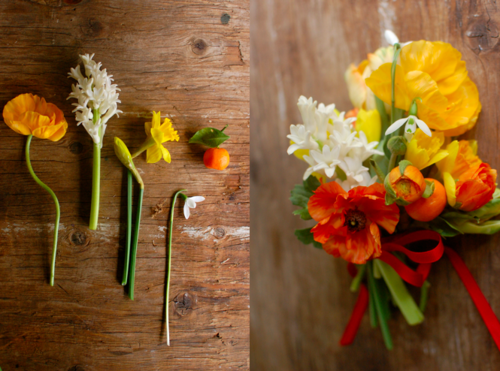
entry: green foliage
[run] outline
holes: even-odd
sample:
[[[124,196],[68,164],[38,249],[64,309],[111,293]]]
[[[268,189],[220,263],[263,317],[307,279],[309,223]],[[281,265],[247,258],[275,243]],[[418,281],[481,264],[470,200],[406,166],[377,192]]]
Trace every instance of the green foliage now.
[[[196,143],[205,145],[212,148],[217,148],[225,141],[231,137],[222,132],[226,129],[227,125],[221,130],[219,130],[211,127],[202,129],[198,131],[193,135],[189,141],[189,143]]]
[[[299,240],[300,241],[305,245],[312,244],[314,247],[322,249],[322,245],[319,242],[315,241],[313,237],[313,233],[311,231],[312,228],[308,228],[304,229],[296,229],[294,233]]]
[[[308,211],[307,206],[310,197],[314,194],[313,192],[320,186],[320,182],[313,176],[309,176],[301,185],[296,185],[291,192],[290,200],[293,205],[301,207],[299,209],[294,211],[293,214],[298,215],[304,220],[310,220],[311,218]]]

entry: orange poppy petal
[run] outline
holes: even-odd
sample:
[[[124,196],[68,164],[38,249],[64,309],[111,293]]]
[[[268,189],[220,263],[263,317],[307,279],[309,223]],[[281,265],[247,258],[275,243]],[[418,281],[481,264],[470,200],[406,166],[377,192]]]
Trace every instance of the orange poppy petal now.
[[[344,194],[346,193],[343,189],[338,183],[334,182],[330,182],[321,185],[314,193],[310,198],[308,202],[308,210],[312,218],[317,221],[320,222],[324,221],[330,217],[332,213],[337,212],[335,205],[336,200],[338,195]]]

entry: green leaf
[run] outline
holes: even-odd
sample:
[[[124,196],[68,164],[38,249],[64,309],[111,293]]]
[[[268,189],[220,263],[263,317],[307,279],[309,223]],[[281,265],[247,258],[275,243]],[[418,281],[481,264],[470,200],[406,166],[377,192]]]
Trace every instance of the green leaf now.
[[[305,229],[299,229],[295,230],[294,234],[298,239],[300,241],[304,244],[307,245],[312,244],[314,247],[322,249],[322,245],[318,242],[314,240],[313,234],[311,231],[312,228],[307,228]]]
[[[220,130],[211,127],[202,129],[198,131],[193,135],[189,141],[189,143],[196,143],[205,145],[212,148],[216,148],[220,146],[223,142],[230,138],[230,137],[223,132],[227,126]]]
[[[445,219],[440,217],[437,217],[429,223],[429,228],[439,233],[443,238],[458,236],[456,235],[463,234]]]
[[[389,118],[386,111],[384,102],[379,98],[375,96],[375,100],[376,108],[380,115],[381,119],[381,123],[382,125],[381,130],[382,136],[385,136],[385,132],[389,126]]]
[[[309,176],[301,185],[296,185],[291,192],[290,200],[292,204],[301,208],[293,212],[294,215],[298,215],[304,220],[310,220],[311,217],[308,211],[307,206],[309,199],[314,193],[313,192],[320,186],[320,182],[313,176]]]
[[[399,166],[400,172],[403,176],[405,170],[407,166],[412,165],[413,164],[409,161],[407,160],[403,160],[399,162]]]
[[[433,194],[435,187],[435,183],[431,181],[425,180],[426,184],[426,187],[423,194],[422,195],[423,198],[429,198]]]

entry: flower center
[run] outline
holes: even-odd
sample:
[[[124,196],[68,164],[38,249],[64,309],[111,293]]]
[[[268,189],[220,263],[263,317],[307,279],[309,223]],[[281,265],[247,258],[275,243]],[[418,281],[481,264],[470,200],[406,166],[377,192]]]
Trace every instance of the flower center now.
[[[345,217],[345,221],[344,226],[347,226],[349,232],[358,232],[364,229],[367,221],[366,216],[363,212],[356,209],[351,209],[346,211]]]

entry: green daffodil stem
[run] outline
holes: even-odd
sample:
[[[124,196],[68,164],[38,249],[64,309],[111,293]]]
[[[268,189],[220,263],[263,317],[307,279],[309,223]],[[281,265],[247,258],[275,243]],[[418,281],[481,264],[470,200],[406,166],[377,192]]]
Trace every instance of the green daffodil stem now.
[[[131,252],[130,268],[129,277],[129,296],[131,300],[134,300],[134,294],[135,274],[136,262],[138,243],[139,232],[140,226],[142,205],[144,192],[144,188],[145,187],[141,186],[139,195],[135,225],[132,243]]]
[[[89,228],[92,230],[96,230],[97,228],[99,212],[100,194],[100,176],[101,154],[101,149],[100,144],[94,142],[93,149],[93,161],[92,184],[91,212],[90,219]]]
[[[132,158],[134,158],[138,156],[149,148],[153,146],[155,144],[155,140],[151,137],[148,137],[138,149],[132,154]]]
[[[40,180],[34,172],[31,164],[30,157],[30,146],[33,135],[29,135],[27,138],[25,153],[27,166],[30,173],[34,180],[45,190],[51,195],[54,201],[56,208],[56,219],[54,227],[54,235],[52,255],[51,263],[50,276],[50,285],[54,287],[55,268],[57,249],[58,233],[60,217],[60,206],[57,198],[54,192],[45,184]]]
[[[132,189],[133,176],[131,171],[127,169],[127,228],[126,243],[125,252],[124,267],[123,274],[122,285],[126,285],[128,281],[128,277],[130,261],[131,238],[132,234],[132,193],[133,187]]]
[[[168,258],[167,271],[165,301],[165,314],[164,312],[166,331],[166,341],[168,346],[170,346],[169,323],[169,294],[170,284],[171,268],[172,246],[173,225],[174,217],[175,204],[179,195],[186,197],[182,192],[187,191],[184,189],[181,190],[177,191],[174,195],[171,206],[170,214],[168,248]]]
[[[401,47],[399,43],[395,43],[397,44],[394,44],[394,53],[393,60],[391,68],[391,125],[396,119],[395,95],[395,79],[397,62],[401,49]]]

